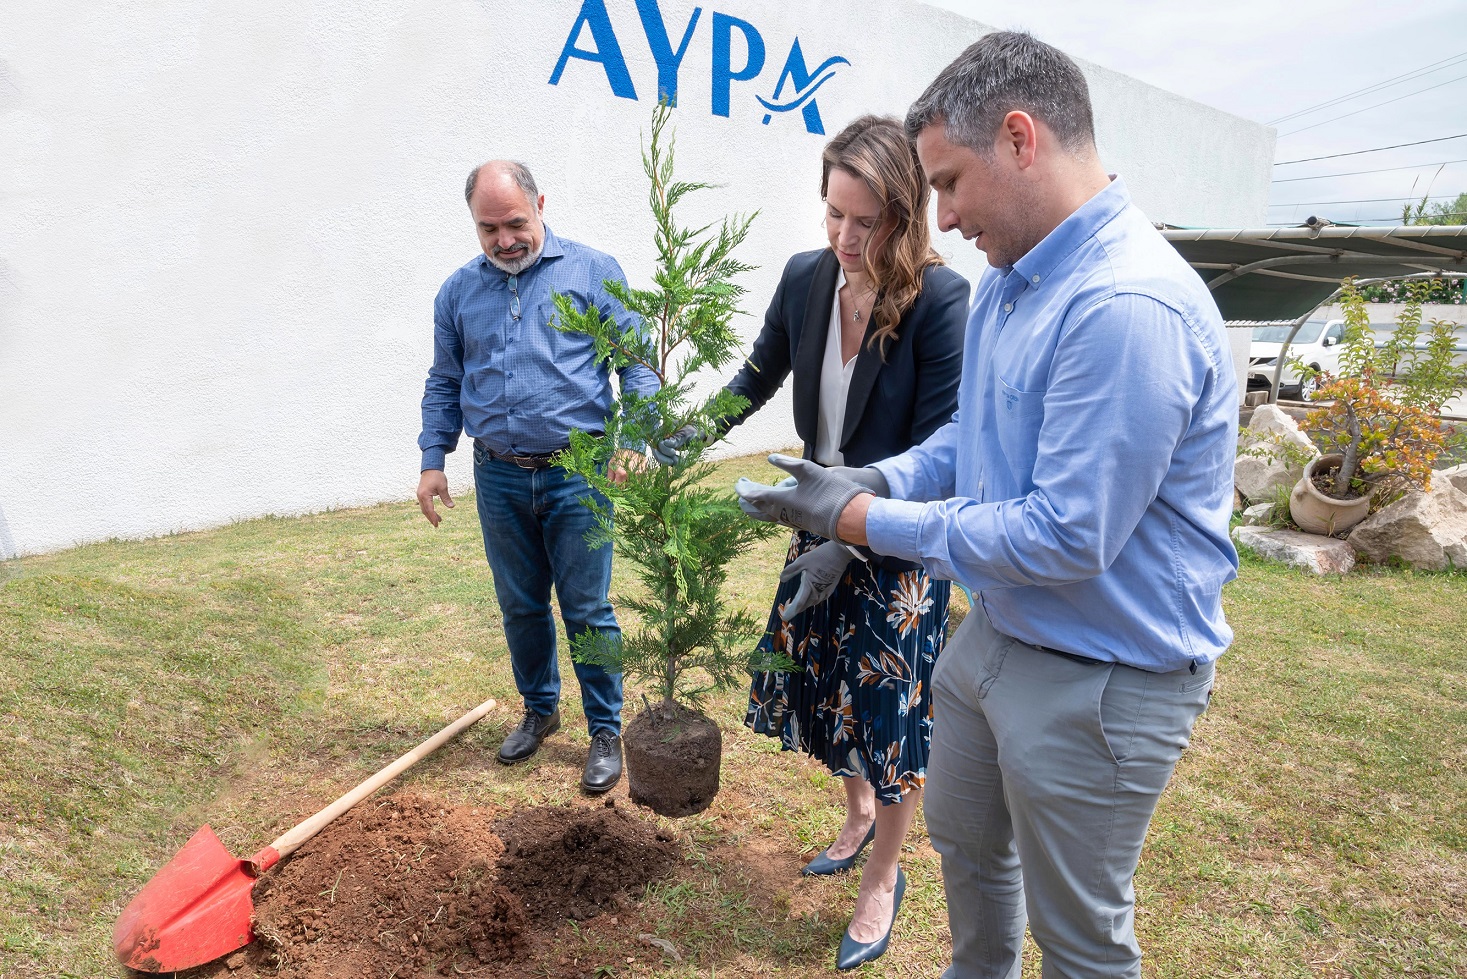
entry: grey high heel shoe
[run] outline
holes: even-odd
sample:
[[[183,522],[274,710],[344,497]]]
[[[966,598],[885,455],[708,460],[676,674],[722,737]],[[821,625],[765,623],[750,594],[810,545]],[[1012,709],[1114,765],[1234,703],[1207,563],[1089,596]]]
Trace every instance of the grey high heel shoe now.
[[[873,842],[877,827],[874,822],[861,843],[851,856],[841,859],[834,859],[828,856],[828,848],[823,851],[801,870],[802,876],[832,875],[849,871],[866,847]]]
[[[906,886],[905,874],[899,866],[895,887],[892,920],[885,934],[875,941],[868,943],[857,942],[851,936],[848,928],[843,934],[837,956],[837,970],[844,971],[854,969],[863,964],[881,957],[887,949],[896,918],[899,912]]]

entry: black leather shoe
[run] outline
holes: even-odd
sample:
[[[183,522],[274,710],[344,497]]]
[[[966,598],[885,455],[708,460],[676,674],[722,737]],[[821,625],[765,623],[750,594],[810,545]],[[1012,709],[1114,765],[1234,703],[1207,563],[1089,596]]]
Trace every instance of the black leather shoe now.
[[[547,716],[537,714],[532,710],[527,709],[523,718],[519,725],[507,735],[497,754],[497,760],[504,764],[515,764],[531,757],[539,748],[543,739],[557,731],[560,725],[560,716],[558,710]]]
[[[828,856],[828,848],[820,853],[801,870],[801,875],[807,876],[818,875],[832,875],[849,871],[867,846],[874,840],[876,829],[874,821],[872,826],[856,850],[847,858],[835,859]]]
[[[621,739],[618,735],[608,732],[601,732],[592,736],[591,744],[581,784],[588,793],[597,794],[611,789],[620,779],[623,765]]]
[[[852,970],[863,964],[881,957],[887,949],[896,918],[904,895],[906,881],[904,873],[899,866],[894,893],[892,920],[885,934],[875,941],[868,943],[860,943],[851,938],[848,928],[843,934],[837,957],[837,969],[843,971]]]

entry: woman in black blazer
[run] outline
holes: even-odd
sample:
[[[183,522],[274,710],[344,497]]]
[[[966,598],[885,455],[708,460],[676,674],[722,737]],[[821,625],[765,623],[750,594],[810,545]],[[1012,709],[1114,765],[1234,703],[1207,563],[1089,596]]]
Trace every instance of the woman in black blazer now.
[[[913,150],[895,119],[865,116],[837,135],[824,151],[821,188],[829,248],[794,255],[788,262],[748,361],[727,387],[750,402],[735,424],[761,408],[793,372],[794,420],[806,457],[824,465],[863,467],[919,444],[952,417],[956,407],[970,285],[932,250],[927,220],[928,188]],[[874,837],[852,920],[838,955],[838,967],[850,969],[883,953],[905,883],[897,861],[924,783],[931,723],[930,675],[945,638],[950,582],[931,580],[920,566],[870,554],[858,555],[841,543],[795,532],[760,651],[767,657],[789,656],[795,670],[755,674],[746,723],[754,731],[780,738],[785,749],[806,751],[844,779],[847,801],[846,823],[835,841],[804,869],[807,875],[847,871]]]

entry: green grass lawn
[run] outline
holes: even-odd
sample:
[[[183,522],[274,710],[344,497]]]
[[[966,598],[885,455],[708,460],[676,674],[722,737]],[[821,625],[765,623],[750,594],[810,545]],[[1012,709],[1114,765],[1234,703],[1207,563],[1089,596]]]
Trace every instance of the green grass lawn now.
[[[471,498],[433,531],[410,502],[290,519],[262,519],[163,539],[95,545],[0,566],[0,977],[117,976],[109,941],[115,915],[200,823],[210,822],[234,853],[248,853],[470,707],[492,695],[504,706],[396,784],[455,800],[508,808],[574,799],[587,735],[574,721],[555,737],[567,747],[514,769],[492,764],[491,754],[519,711]],[[1137,880],[1138,923],[1149,976],[1462,976],[1467,959],[1467,575],[1371,570],[1327,580],[1248,559],[1225,599],[1238,638],[1220,667],[1217,690],[1156,816]],[[835,975],[831,962],[857,878],[801,881],[794,871],[834,836],[841,817],[839,786],[820,767],[742,729],[743,692],[732,691],[712,704],[725,733],[724,791],[704,815],[667,824],[689,853],[685,872],[648,892],[639,926],[676,939],[685,961],[664,964],[630,931],[605,925],[571,936],[580,960],[621,975]],[[911,883],[891,951],[867,974],[934,976],[946,962],[948,941],[939,867],[919,821],[906,863]],[[736,600],[764,616],[785,544],[777,539],[748,554],[731,580]],[[776,475],[760,460],[725,462],[719,478]],[[566,717],[580,720],[571,682]]]

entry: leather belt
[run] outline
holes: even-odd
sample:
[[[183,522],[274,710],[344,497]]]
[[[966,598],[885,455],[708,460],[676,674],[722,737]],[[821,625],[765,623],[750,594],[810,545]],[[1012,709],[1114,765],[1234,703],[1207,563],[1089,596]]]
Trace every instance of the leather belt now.
[[[555,457],[563,449],[548,453],[534,454],[517,454],[500,452],[491,448],[480,440],[479,445],[491,458],[510,463],[527,470],[536,470],[546,468],[551,466]]]
[[[1072,661],[1086,665],[1112,665],[1110,661],[1101,660],[1076,654],[1050,647],[1035,644],[1031,644],[1035,648],[1043,652],[1065,658]]]

